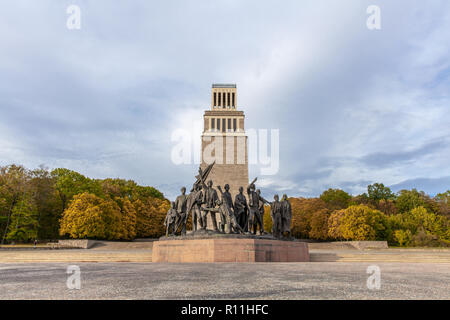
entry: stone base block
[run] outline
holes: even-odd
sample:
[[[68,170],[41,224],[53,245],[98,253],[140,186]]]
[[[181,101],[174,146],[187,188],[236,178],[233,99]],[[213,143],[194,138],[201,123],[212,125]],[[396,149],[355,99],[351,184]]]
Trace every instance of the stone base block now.
[[[243,239],[231,238],[229,239],[192,239],[170,240],[161,240],[153,242],[152,262],[197,263],[230,262],[310,262],[308,246],[307,242],[254,239]]]
[[[386,249],[388,248],[388,244],[387,241],[349,241],[349,243],[359,250],[372,249]]]
[[[85,249],[89,249],[95,245],[96,241],[95,240],[81,239],[70,239],[68,240],[59,240],[57,246],[58,247],[76,248]]]

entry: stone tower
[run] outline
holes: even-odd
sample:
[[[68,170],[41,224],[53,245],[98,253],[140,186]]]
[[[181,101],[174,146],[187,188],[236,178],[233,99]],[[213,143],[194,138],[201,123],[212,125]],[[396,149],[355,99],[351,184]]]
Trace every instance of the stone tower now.
[[[207,180],[212,180],[215,188],[219,185],[223,188],[226,183],[230,184],[230,189],[233,199],[238,192],[240,185],[245,189],[248,183],[248,169],[247,136],[245,135],[244,122],[245,116],[243,111],[237,111],[237,92],[235,84],[213,84],[212,86],[210,110],[206,110],[204,114],[204,127],[202,137],[202,143],[201,168],[203,169],[209,164],[215,161],[215,164]]]

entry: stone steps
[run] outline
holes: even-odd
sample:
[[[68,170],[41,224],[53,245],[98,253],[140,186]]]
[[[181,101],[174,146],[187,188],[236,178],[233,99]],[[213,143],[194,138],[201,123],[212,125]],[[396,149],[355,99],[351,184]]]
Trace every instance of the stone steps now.
[[[114,253],[92,252],[74,252],[70,250],[71,252],[62,251],[54,252],[45,251],[35,252],[4,252],[0,253],[0,263],[23,263],[30,262],[28,263],[39,262],[70,262],[68,263],[77,262],[152,262],[152,256],[151,251],[146,251],[134,253],[118,252]]]
[[[76,249],[62,250],[0,250],[0,263],[17,263],[58,262],[65,263],[88,262],[152,262],[152,249],[146,249],[104,250],[80,249]],[[409,250],[403,249],[371,250],[324,250],[310,249],[310,262],[372,262],[376,263],[387,262],[424,263],[450,263],[450,250],[420,249],[413,249]]]
[[[365,254],[345,254],[335,253],[337,254],[329,253],[310,253],[310,261],[313,262],[396,262],[419,263],[450,263],[450,255],[440,255],[430,254],[426,255],[406,254],[379,254],[373,253]]]

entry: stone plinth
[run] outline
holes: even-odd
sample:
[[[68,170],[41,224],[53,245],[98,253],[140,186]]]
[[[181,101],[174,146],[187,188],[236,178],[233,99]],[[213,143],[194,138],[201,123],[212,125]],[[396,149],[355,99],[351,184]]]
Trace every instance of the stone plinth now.
[[[255,238],[232,237],[193,239],[186,238],[179,239],[162,239],[154,242],[153,247],[152,262],[198,263],[229,262],[309,262],[309,257],[308,243],[295,241],[286,241]]]
[[[57,246],[60,247],[66,247],[75,248],[88,249],[95,245],[96,243],[96,241],[95,240],[83,239],[73,239],[68,240],[59,240]]]

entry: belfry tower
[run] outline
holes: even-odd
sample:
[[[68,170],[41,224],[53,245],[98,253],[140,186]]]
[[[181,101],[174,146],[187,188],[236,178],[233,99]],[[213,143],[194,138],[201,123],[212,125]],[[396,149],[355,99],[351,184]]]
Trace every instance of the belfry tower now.
[[[226,183],[229,184],[231,193],[234,201],[234,197],[241,186],[245,189],[248,183],[248,169],[247,136],[245,135],[244,122],[245,116],[243,111],[237,111],[237,95],[236,84],[213,84],[212,86],[210,110],[206,110],[204,114],[204,127],[202,137],[201,169],[205,169],[207,165],[216,162],[207,180],[212,180],[215,188],[219,185],[223,188]]]

